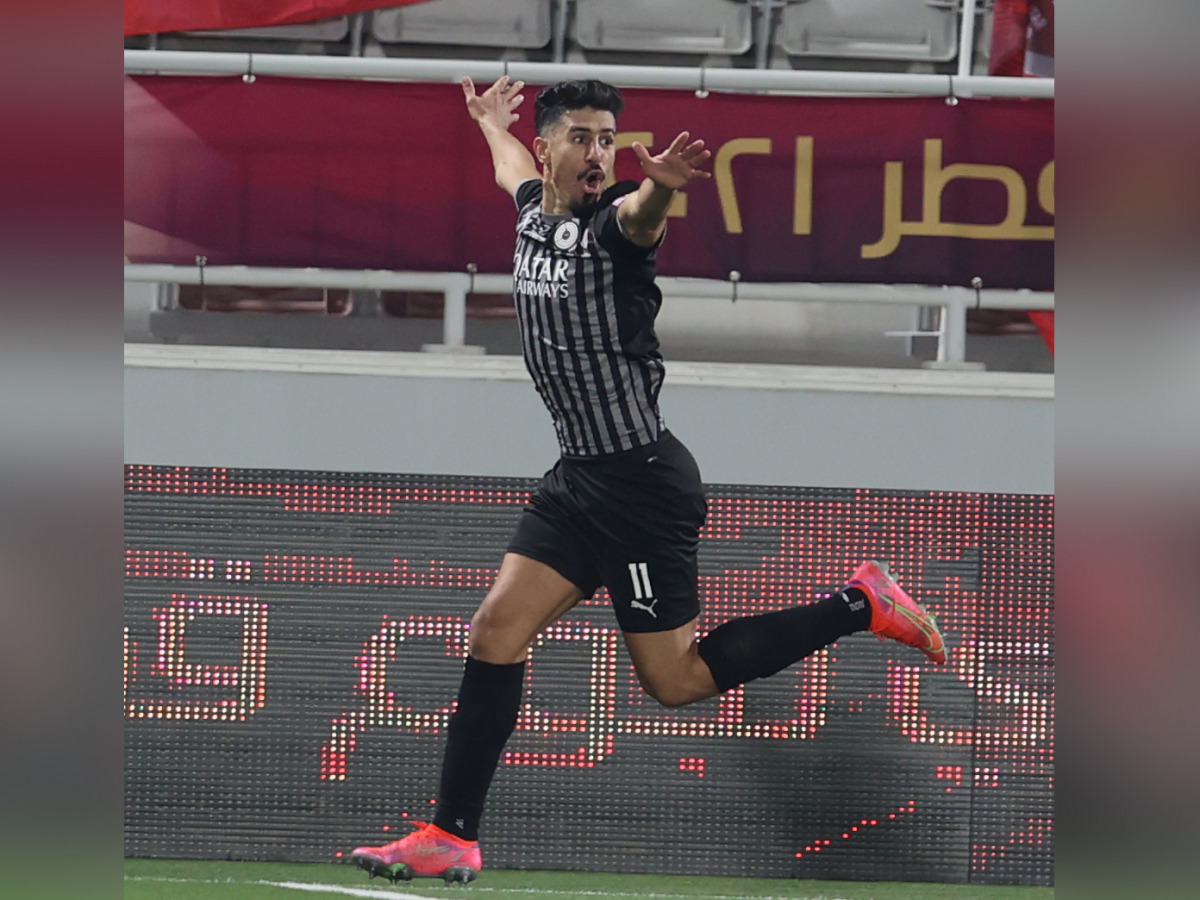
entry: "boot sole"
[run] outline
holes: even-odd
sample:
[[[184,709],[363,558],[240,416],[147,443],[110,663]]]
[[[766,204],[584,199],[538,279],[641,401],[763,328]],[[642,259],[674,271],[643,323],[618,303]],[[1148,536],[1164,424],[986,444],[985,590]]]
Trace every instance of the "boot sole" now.
[[[478,871],[468,866],[452,866],[440,873],[418,873],[407,864],[403,863],[388,865],[372,857],[360,856],[352,856],[349,862],[368,872],[371,878],[380,877],[388,879],[392,884],[411,881],[415,878],[441,878],[447,886],[455,883],[468,884],[477,877]]]

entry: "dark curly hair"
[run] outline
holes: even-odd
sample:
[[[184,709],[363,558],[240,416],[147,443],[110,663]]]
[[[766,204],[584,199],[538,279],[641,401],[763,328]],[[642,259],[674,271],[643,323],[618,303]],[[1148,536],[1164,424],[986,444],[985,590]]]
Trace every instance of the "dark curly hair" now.
[[[575,80],[561,82],[543,88],[535,97],[535,126],[539,135],[546,137],[548,133],[567,111],[591,108],[610,112],[617,117],[624,109],[624,102],[620,92],[615,86],[598,80]]]

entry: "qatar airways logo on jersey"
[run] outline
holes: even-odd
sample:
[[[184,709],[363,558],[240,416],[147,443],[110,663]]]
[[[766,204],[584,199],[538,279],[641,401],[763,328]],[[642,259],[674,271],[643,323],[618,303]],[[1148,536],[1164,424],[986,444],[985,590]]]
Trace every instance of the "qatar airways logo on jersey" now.
[[[567,279],[571,273],[572,259],[546,255],[529,255],[518,252],[514,258],[514,291],[519,294],[540,298],[566,299],[568,295]]]

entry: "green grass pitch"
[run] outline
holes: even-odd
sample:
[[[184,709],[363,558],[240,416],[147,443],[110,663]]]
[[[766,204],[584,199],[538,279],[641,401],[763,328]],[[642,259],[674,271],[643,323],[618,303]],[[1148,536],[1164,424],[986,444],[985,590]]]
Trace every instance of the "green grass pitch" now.
[[[349,865],[333,865],[127,859],[124,868],[124,899],[129,900],[338,900],[345,897],[372,900],[606,900],[787,900],[1052,900],[1054,888],[867,882],[826,882],[794,880],[498,870],[486,869],[471,886],[446,886],[438,879],[421,879],[393,886]]]

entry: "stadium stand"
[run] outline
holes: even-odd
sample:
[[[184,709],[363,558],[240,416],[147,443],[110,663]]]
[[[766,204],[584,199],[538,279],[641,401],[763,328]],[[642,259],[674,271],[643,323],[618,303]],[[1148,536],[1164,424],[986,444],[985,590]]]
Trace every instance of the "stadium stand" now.
[[[306,24],[126,37],[125,48],[367,56],[428,55],[566,62],[611,62],[619,64],[778,68],[833,68],[866,71],[954,72],[962,0],[686,0],[686,15],[679,15],[679,4],[652,0],[427,0]],[[985,59],[991,31],[991,2],[982,0],[974,44],[978,59]]]
[[[338,56],[488,59],[665,66],[955,74],[963,0],[490,0],[427,0],[418,3],[294,25],[125,37],[126,49],[254,52]],[[127,339],[324,346],[329,340],[371,348],[416,347],[436,341],[441,327],[428,303],[414,294],[364,291],[340,292],[331,307],[327,292],[299,295],[294,288],[235,292],[199,304],[186,288],[170,290],[168,301],[136,284],[127,286]],[[831,355],[827,362],[843,356],[837,345],[873,364],[918,365],[931,346],[929,338],[885,339],[881,349],[865,349],[867,331],[878,337],[880,327],[863,322],[861,310],[839,305],[803,305],[794,325],[780,320],[789,304],[764,304],[758,324],[750,327],[752,302],[743,304],[736,323],[727,322],[725,310],[711,309],[712,328],[700,327],[686,338],[679,357],[739,359],[754,355],[782,362],[813,361],[817,334]],[[1053,358],[1022,313],[977,310],[968,317],[974,356],[987,358],[989,367],[1052,372]],[[467,300],[472,340],[493,352],[514,352],[506,318],[510,310],[491,295],[473,295]],[[979,0],[973,46],[973,73],[985,73],[992,36],[992,0]],[[240,315],[177,319],[172,310],[188,310],[193,301],[196,309],[238,311]],[[937,328],[934,308],[921,308],[915,328],[921,334]],[[337,339],[316,320],[329,316],[354,333]],[[811,336],[766,351],[767,345],[798,329]],[[370,323],[407,321],[410,327],[402,334]],[[262,317],[269,310],[316,313],[311,316]]]

